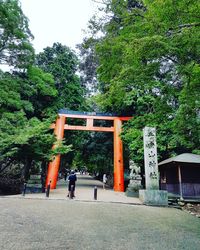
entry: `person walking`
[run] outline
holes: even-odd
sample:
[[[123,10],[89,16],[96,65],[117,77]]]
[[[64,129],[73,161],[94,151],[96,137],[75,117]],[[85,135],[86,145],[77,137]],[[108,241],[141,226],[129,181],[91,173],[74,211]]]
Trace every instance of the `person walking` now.
[[[75,186],[77,179],[75,172],[72,170],[68,178],[68,197],[72,198],[75,197]],[[72,196],[70,196],[70,192],[72,191],[73,192]]]
[[[106,174],[103,174],[103,188],[105,191],[105,186],[107,181],[107,177]]]

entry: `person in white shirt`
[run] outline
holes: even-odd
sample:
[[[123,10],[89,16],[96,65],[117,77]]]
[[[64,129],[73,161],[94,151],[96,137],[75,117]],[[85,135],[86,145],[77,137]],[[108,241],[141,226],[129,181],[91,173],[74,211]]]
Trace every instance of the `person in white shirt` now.
[[[106,181],[107,183],[107,178],[106,174],[103,174],[103,189],[105,189]]]

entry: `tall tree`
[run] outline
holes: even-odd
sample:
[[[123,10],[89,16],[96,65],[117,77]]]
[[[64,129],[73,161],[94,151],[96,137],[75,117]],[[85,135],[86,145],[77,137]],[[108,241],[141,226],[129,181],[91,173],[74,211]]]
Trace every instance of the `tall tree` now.
[[[58,92],[58,96],[53,105],[55,110],[57,111],[62,108],[66,108],[74,110],[80,110],[84,106],[83,89],[80,84],[80,80],[76,73],[78,65],[78,61],[77,57],[73,51],[69,48],[59,43],[54,43],[52,47],[45,48],[43,52],[39,53],[36,58],[36,64],[43,70],[53,75],[55,82],[56,88]]]
[[[51,115],[55,116],[56,113],[49,114],[48,110],[58,95],[52,75],[45,72],[37,67],[32,65],[34,61],[34,50],[30,42],[32,36],[28,26],[28,20],[24,15],[17,0],[3,0],[0,5],[0,34],[1,38],[0,47],[0,64],[4,63],[15,68],[12,73],[5,73],[0,70],[0,83],[1,87],[0,98],[0,188],[5,184],[10,186],[15,178],[19,178],[19,183],[23,178],[27,179],[30,168],[39,167],[40,162],[49,160],[53,154],[60,152],[65,153],[69,151],[71,147],[63,146],[61,142],[56,151],[52,152],[51,147],[55,139],[49,128],[52,121]],[[6,182],[2,181],[2,177],[7,180]]]
[[[52,133],[49,133],[50,127],[52,120],[46,113],[46,108],[56,96],[57,92],[55,88],[52,84],[53,80],[51,76],[34,67],[33,69],[29,69],[25,76],[22,74],[13,75],[9,73],[5,73],[1,72],[0,77],[1,88],[0,125],[0,130],[1,134],[0,141],[0,172],[5,171],[5,166],[9,167],[9,162],[12,163],[13,161],[20,166],[24,166],[24,170],[22,174],[28,172],[31,167],[31,163],[50,159],[52,154],[51,149],[54,139]],[[70,147],[66,147],[66,153]],[[46,99],[45,104],[42,101]],[[65,148],[59,148],[63,151]],[[20,172],[21,167],[19,167]]]
[[[28,21],[26,17],[23,13],[20,5],[18,0],[1,0],[0,3],[0,60],[0,64],[4,64],[20,68],[22,69],[31,63],[34,59],[34,50],[30,42],[33,37],[29,29],[28,25]]]
[[[132,157],[143,165],[143,161],[142,128],[147,125],[157,127],[159,155],[160,159],[165,158],[175,153],[186,152],[198,152],[200,126],[199,117],[199,52],[200,54],[199,43],[200,29],[198,13],[200,9],[200,4],[195,1],[189,1],[183,0],[176,3],[169,0],[164,1],[127,1],[109,0],[103,2],[106,4],[105,11],[107,18],[99,23],[95,24],[91,28],[99,27],[103,30],[104,36],[99,42],[96,47],[96,53],[98,57],[99,66],[97,72],[101,93],[97,95],[96,100],[104,111],[113,111],[133,115],[134,119],[127,124],[122,137],[128,143],[132,153]]]
[[[65,108],[71,110],[79,111],[83,111],[87,110],[87,105],[84,96],[84,88],[81,86],[80,79],[77,74],[78,63],[78,59],[75,53],[69,48],[59,43],[54,43],[52,47],[45,48],[43,52],[39,53],[36,58],[36,64],[44,71],[52,74],[54,78],[56,87],[58,94],[57,96],[48,110],[49,114],[53,111],[58,112],[59,109]],[[64,155],[62,158],[62,165],[71,165],[76,154],[81,152],[84,140],[84,134],[75,132],[71,131],[65,132],[67,144],[73,144],[74,151],[65,157]]]
[[[94,94],[97,90],[98,83],[97,78],[96,70],[98,66],[98,60],[95,52],[95,48],[96,44],[98,41],[98,39],[87,39],[85,38],[82,44],[76,45],[79,50],[79,55],[80,61],[78,71],[79,69],[80,74],[81,86],[84,88],[86,96],[88,97]]]

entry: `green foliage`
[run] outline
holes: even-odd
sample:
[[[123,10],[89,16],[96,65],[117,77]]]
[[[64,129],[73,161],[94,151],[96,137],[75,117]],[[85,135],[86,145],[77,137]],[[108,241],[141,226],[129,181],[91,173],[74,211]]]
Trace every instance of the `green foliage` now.
[[[176,3],[169,0],[143,1],[125,1],[107,0],[104,12],[106,18],[97,20],[97,25],[94,20],[90,28],[95,29],[100,26],[104,35],[98,42],[96,46],[96,52],[99,65],[97,71],[100,92],[94,99],[100,106],[103,111],[112,111],[121,114],[125,114],[132,115],[134,118],[124,126],[124,131],[121,138],[129,145],[132,158],[142,166],[143,164],[143,151],[142,130],[144,126],[155,126],[157,129],[157,137],[159,157],[160,161],[174,154],[185,152],[198,152],[200,135],[199,103],[200,97],[199,61],[200,51],[199,41],[200,31],[199,16],[200,4],[195,1],[189,1],[183,0]]]
[[[52,151],[51,149],[55,139],[50,130],[50,126],[53,120],[55,120],[55,115],[52,117],[46,112],[53,99],[57,94],[52,77],[52,76],[35,67],[29,67],[26,73],[21,73],[13,74],[0,72],[0,82],[2,89],[0,96],[1,97],[0,108],[0,135],[1,133],[0,142],[0,160],[1,166],[0,171],[5,169],[4,166],[6,162],[13,162],[13,160],[23,163],[25,167],[28,159],[30,169],[32,161],[38,162],[45,161],[49,161],[52,157],[54,155],[58,153],[66,153],[70,151],[70,147],[60,143],[56,151]],[[11,171],[17,167],[14,165]]]
[[[56,42],[34,58],[34,51],[30,43],[32,36],[28,26],[28,22],[17,0],[2,0],[0,7],[0,37],[0,63],[5,63],[12,66],[18,70],[11,73],[0,72],[0,173],[4,172],[8,176],[22,176],[26,179],[30,168],[37,168],[39,164],[53,158],[57,154],[68,154],[63,157],[62,164],[80,167],[86,165],[90,170],[99,174],[112,171],[112,134],[69,132],[65,133],[66,139],[58,142],[52,151],[51,147],[55,140],[49,125],[54,121],[58,110],[62,108],[83,111],[87,110],[89,105],[93,109],[133,116],[131,120],[125,124],[121,137],[130,150],[126,152],[137,163],[143,166],[143,150],[142,129],[146,126],[153,126],[157,128],[157,140],[159,161],[172,155],[184,152],[190,152],[199,153],[200,123],[200,68],[199,64],[200,48],[199,44],[200,34],[199,14],[200,4],[196,1],[190,1],[182,0],[175,3],[169,0],[146,0],[142,1],[128,0],[105,0],[102,10],[104,14],[100,19],[96,17],[90,20],[91,37],[84,40],[83,44],[79,46],[81,59],[80,67],[81,73],[81,80],[76,74],[79,62],[74,52],[67,47]],[[99,94],[86,102],[84,96],[88,96],[87,88]]]
[[[83,149],[82,158],[85,164],[90,172],[96,174],[103,175],[104,172],[108,173],[112,172],[113,166],[113,145],[112,141],[113,139],[113,135],[109,133],[110,134],[104,133],[93,133],[89,135]]]
[[[59,154],[64,155],[62,154],[67,154],[69,152],[73,150],[72,147],[72,145],[65,145],[65,140],[57,140],[54,144],[55,146],[52,150],[50,157],[48,160],[50,159],[52,160],[55,155]]]
[[[54,43],[52,47],[45,48],[43,52],[39,53],[36,58],[36,64],[43,70],[48,73],[52,74],[54,78],[57,91],[58,91],[58,95],[56,99],[52,105],[54,110],[57,112],[59,109],[66,108],[73,110],[81,110],[84,106],[83,90],[80,84],[80,80],[76,74],[78,60],[75,54],[72,50],[66,46],[64,46],[59,43]]]
[[[18,178],[20,184],[22,179],[27,179],[29,174],[29,169],[40,169],[41,161],[45,167],[44,162],[50,160],[57,154],[65,154],[71,151],[71,146],[67,146],[65,141],[60,141],[52,151],[52,146],[55,142],[55,138],[50,129],[50,125],[55,119],[59,106],[57,102],[61,99],[61,105],[66,101],[66,97],[71,98],[69,101],[73,100],[73,107],[78,99],[77,94],[80,95],[79,82],[78,78],[75,74],[77,64],[77,60],[74,54],[68,49],[59,45],[55,46],[57,50],[57,57],[48,58],[46,62],[54,58],[54,64],[49,63],[51,70],[48,72],[47,68],[42,69],[33,65],[34,59],[34,51],[29,40],[33,38],[28,26],[28,19],[25,17],[17,0],[1,0],[0,13],[1,18],[0,23],[1,36],[0,47],[0,64],[4,63],[14,67],[13,73],[5,73],[0,70],[0,83],[1,87],[0,98],[0,175],[7,180]],[[64,93],[63,88],[68,82],[69,86],[68,91],[68,96],[63,96]]]
[[[0,7],[0,31],[1,29],[0,36],[0,64],[7,64],[22,69],[27,67],[34,59],[34,51],[29,39],[33,38],[33,37],[28,27],[28,20],[24,15],[19,4],[19,0],[1,0]]]
[[[98,60],[95,52],[95,48],[96,44],[98,41],[98,39],[84,39],[83,43],[76,46],[79,50],[79,61],[80,59],[79,66],[79,70],[81,77],[80,76],[81,84],[85,89],[85,93],[86,97],[91,95],[97,91],[97,76],[96,71],[98,64]]]
[[[33,116],[42,117],[47,116],[46,110],[51,103],[57,95],[57,91],[52,77],[50,74],[45,73],[40,69],[29,65],[27,72],[25,73],[16,72],[12,74],[0,72],[1,93],[0,94],[0,109],[2,113],[7,110],[12,111],[18,111],[23,109],[28,116]]]
[[[45,48],[43,52],[39,53],[36,58],[36,64],[44,71],[53,75],[56,89],[58,94],[56,98],[52,101],[51,106],[47,109],[47,113],[56,112],[60,109],[66,108],[70,110],[76,110],[83,111],[87,110],[87,105],[85,101],[84,94],[85,94],[80,82],[80,78],[76,74],[78,63],[78,59],[74,52],[69,48],[59,43],[54,43],[52,47]],[[77,162],[77,155],[81,155],[81,151],[83,147],[84,137],[85,135],[82,133],[78,133],[71,131],[67,131],[65,134],[66,140],[66,144],[73,145],[73,149],[67,156],[63,156],[62,159],[61,165],[65,167],[73,164],[77,165],[81,165],[81,161],[79,157],[80,162]]]
[[[38,119],[34,118],[27,120],[25,116],[22,112],[17,112],[12,115],[9,113],[4,113],[2,121],[5,123],[9,124],[12,129],[9,135],[4,133],[1,141],[1,145],[0,149],[1,153],[1,158],[9,157],[13,157],[17,158],[22,161],[27,157],[32,157],[36,160],[41,159],[39,158],[47,157],[45,153],[47,152],[48,144],[50,149],[53,142],[53,136],[46,133],[49,129],[50,124],[48,123],[40,122]],[[18,123],[15,128],[11,122],[18,120],[21,116],[20,127]],[[45,148],[41,151],[42,146]]]
[[[26,76],[21,76],[23,77],[27,87],[26,89],[27,91],[27,96],[24,97],[31,101],[31,102],[34,108],[34,112],[33,114],[39,118],[41,118],[48,117],[52,115],[52,112],[50,107],[52,106],[52,102],[57,99],[58,93],[52,75],[48,73],[46,73],[39,68],[34,66],[28,68]]]

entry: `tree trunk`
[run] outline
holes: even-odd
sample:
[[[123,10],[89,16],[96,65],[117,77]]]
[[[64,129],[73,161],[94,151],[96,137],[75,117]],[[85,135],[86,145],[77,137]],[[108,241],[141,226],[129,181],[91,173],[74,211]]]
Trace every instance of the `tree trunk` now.
[[[22,177],[25,183],[29,178],[29,174],[31,167],[32,159],[28,157],[26,157],[24,167],[22,174]]]
[[[42,190],[43,194],[45,191],[45,186],[46,180],[47,166],[47,162],[46,161],[42,161],[41,168],[41,176]]]

